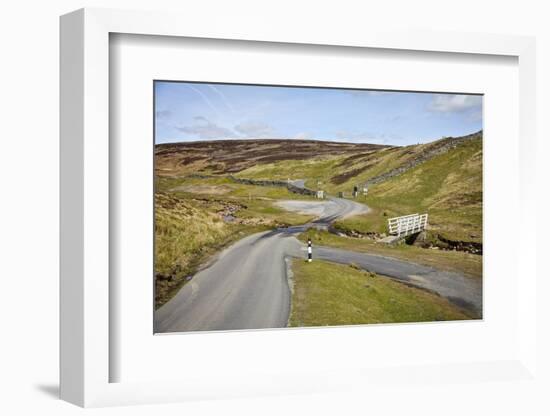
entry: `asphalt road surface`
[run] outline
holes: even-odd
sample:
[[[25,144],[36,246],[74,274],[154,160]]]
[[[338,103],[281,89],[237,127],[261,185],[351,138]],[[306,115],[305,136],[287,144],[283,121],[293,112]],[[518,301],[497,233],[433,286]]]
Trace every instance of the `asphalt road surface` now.
[[[168,302],[155,312],[155,333],[174,332],[274,328],[287,327],[290,310],[290,290],[288,284],[285,257],[306,258],[305,246],[295,236],[310,227],[326,228],[336,219],[369,211],[366,206],[349,200],[334,198],[327,201],[280,201],[279,205],[294,211],[316,215],[318,219],[306,225],[274,230],[251,235],[235,243],[217,255],[208,267],[198,273]],[[458,305],[479,314],[481,310],[481,282],[455,273],[438,271],[432,268],[386,257],[353,252],[326,247],[313,246],[314,259],[321,259],[344,264],[354,263],[364,268],[438,293]]]

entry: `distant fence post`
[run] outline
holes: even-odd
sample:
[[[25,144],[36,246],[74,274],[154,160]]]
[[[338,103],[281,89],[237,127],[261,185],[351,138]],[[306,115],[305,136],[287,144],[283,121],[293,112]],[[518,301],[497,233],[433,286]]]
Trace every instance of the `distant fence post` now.
[[[312,262],[312,243],[310,238],[308,238],[307,256],[308,262]]]

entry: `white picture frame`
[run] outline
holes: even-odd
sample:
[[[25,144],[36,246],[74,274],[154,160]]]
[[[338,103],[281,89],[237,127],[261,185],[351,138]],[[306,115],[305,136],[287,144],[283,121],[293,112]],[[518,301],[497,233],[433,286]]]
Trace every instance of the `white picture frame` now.
[[[503,35],[385,31],[368,29],[331,32],[321,27],[303,32],[300,27],[282,30],[276,23],[252,22],[236,31],[232,24],[222,19],[208,26],[192,16],[174,14],[100,9],[82,9],[61,17],[61,294],[60,317],[61,398],[82,407],[181,401],[202,398],[228,397],[332,391],[349,388],[350,384],[367,385],[405,375],[394,368],[369,369],[368,373],[346,369],[330,369],[330,377],[320,377],[318,372],[296,373],[283,368],[279,374],[235,383],[235,374],[220,374],[214,383],[205,377],[193,377],[185,381],[111,382],[110,365],[117,358],[110,349],[110,311],[111,305],[109,276],[112,263],[109,252],[110,202],[110,172],[113,168],[109,153],[109,36],[114,33],[313,45],[331,45],[335,47],[374,48],[460,54],[502,55],[517,58],[519,67],[519,117],[520,213],[535,212],[535,189],[530,180],[535,168],[535,100],[535,42],[533,38]],[[442,363],[436,368],[418,363],[416,377],[421,380],[433,378],[434,371],[445,377],[479,382],[481,378],[471,375],[481,371],[493,377],[519,381],[536,376],[536,277],[534,251],[528,250],[529,242],[536,239],[533,215],[520,215],[522,233],[515,242],[518,264],[510,268],[511,274],[526,270],[517,290],[518,342],[517,353],[505,360],[462,363]]]

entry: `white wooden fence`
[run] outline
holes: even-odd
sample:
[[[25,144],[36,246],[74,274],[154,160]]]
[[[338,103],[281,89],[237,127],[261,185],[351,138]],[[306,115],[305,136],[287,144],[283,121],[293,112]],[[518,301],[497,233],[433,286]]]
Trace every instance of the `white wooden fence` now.
[[[390,235],[395,235],[399,237],[405,236],[420,232],[426,228],[428,219],[428,213],[424,214],[415,214],[404,216],[392,218],[388,219],[388,226]]]

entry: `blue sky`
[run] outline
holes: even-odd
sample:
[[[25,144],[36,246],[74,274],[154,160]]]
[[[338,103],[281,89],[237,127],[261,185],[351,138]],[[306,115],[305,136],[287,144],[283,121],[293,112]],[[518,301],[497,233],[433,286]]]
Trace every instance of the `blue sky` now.
[[[477,131],[482,128],[482,97],[477,95],[391,92],[358,90],[281,87],[173,82],[157,82],[155,86],[156,114],[156,143],[222,139],[282,138],[289,139],[308,139],[398,145],[404,145],[428,142],[446,136],[459,136]]]

